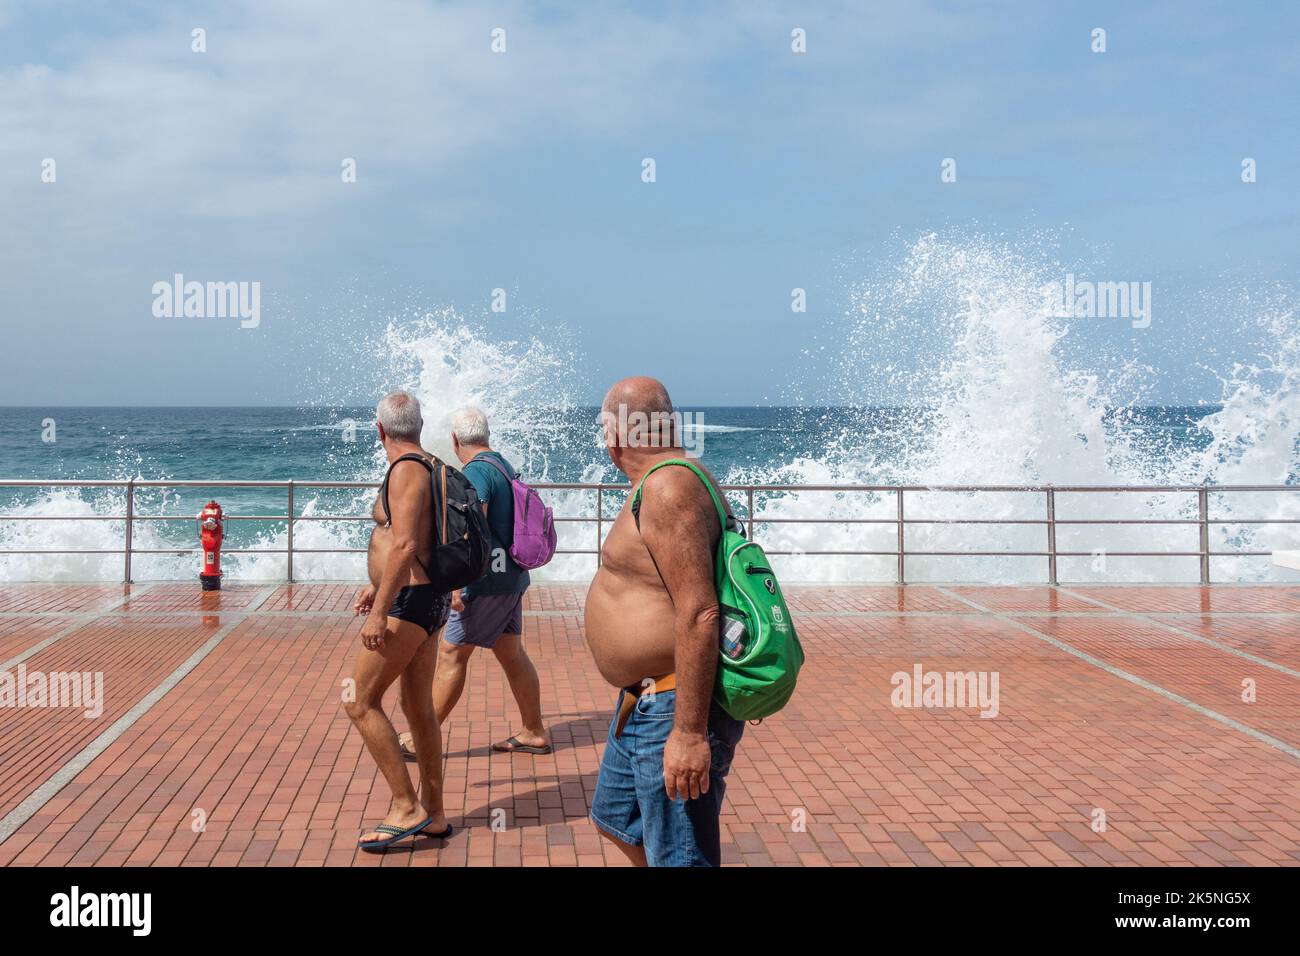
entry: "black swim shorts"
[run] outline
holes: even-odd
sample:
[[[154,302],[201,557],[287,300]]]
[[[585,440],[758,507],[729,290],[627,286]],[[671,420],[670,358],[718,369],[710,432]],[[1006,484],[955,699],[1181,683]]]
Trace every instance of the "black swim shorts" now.
[[[447,593],[438,591],[436,585],[430,583],[405,586],[401,588],[388,611],[388,616],[416,624],[425,629],[428,634],[432,635],[446,624],[450,608],[450,599]]]

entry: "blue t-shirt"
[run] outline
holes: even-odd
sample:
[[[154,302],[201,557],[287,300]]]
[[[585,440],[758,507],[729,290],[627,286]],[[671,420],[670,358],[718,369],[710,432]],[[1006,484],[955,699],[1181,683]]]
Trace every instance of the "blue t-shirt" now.
[[[487,503],[487,521],[490,529],[492,550],[488,575],[464,589],[470,596],[523,593],[530,585],[529,571],[521,567],[510,557],[509,550],[513,540],[514,504],[511,484],[495,466],[479,459],[491,456],[502,465],[512,478],[518,473],[498,452],[483,452],[463,467],[463,472],[473,485],[481,501]]]

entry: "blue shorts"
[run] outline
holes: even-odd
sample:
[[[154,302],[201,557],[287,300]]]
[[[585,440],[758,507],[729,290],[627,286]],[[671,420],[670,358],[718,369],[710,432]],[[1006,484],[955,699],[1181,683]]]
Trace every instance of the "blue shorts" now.
[[[709,791],[694,800],[668,800],[663,777],[663,755],[666,742],[674,723],[676,690],[639,697],[620,736],[615,738],[615,725],[612,721],[589,816],[597,827],[624,843],[635,846],[644,845],[649,866],[720,866],[721,858],[719,819],[725,790],[725,781],[745,724],[729,716],[716,701],[711,701],[707,735],[712,752]]]
[[[451,611],[444,634],[444,639],[453,645],[492,648],[503,634],[522,634],[523,592],[508,594],[462,595],[463,611]]]

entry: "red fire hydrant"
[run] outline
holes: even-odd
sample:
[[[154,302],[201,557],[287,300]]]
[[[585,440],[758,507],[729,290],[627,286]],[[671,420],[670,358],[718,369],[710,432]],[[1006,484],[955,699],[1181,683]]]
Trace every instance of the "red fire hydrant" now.
[[[224,522],[222,508],[216,501],[210,501],[199,514],[200,535],[203,552],[203,569],[199,576],[203,591],[219,590],[221,585],[220,551],[224,533]]]

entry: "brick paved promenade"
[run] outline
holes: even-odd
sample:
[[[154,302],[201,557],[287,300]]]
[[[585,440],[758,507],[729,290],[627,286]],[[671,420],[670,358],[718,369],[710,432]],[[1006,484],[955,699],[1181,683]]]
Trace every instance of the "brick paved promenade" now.
[[[1195,587],[939,587],[916,585],[789,588],[809,660],[798,694],[782,715],[747,730],[732,772],[724,818],[724,859],[740,865],[1195,865],[1300,863],[1300,585]],[[488,744],[518,729],[513,701],[491,654],[475,655],[464,698],[445,728],[447,810],[459,831],[445,844],[427,840],[380,858],[355,851],[355,839],[387,808],[387,790],[340,707],[341,681],[349,674],[359,623],[348,610],[356,588],[344,585],[236,586],[204,595],[196,585],[11,585],[0,588],[0,671],[103,671],[105,698],[103,716],[90,720],[76,710],[0,709],[0,865],[310,866],[602,865],[622,862],[586,819],[615,693],[596,674],[581,635],[582,586],[538,586],[531,593],[524,637],[541,675],[544,707],[558,749],[547,757],[489,754]],[[927,671],[997,671],[1000,712],[988,720],[973,709],[898,709],[891,705],[891,675],[920,665]],[[1242,702],[1243,681],[1254,681],[1256,701]],[[196,808],[207,817],[202,834],[191,829]],[[1096,810],[1105,811],[1105,832],[1091,828]]]

